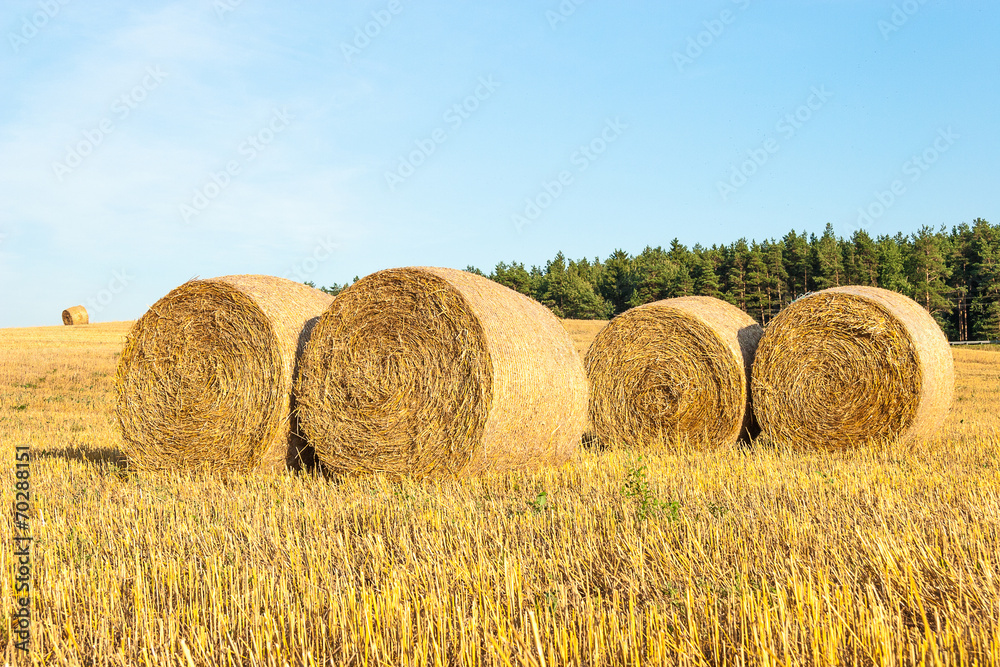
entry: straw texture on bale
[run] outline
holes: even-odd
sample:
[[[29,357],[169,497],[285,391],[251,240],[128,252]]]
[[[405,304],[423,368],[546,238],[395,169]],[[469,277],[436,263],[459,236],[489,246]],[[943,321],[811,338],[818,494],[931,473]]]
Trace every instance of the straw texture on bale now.
[[[301,427],[325,469],[338,473],[383,472],[391,475],[440,476],[529,468],[565,462],[578,445],[586,422],[587,386],[582,364],[566,331],[547,308],[527,297],[483,277],[452,269],[412,267],[381,271],[361,279],[339,295],[317,324],[302,360],[296,396]]]
[[[62,311],[61,317],[64,325],[80,325],[89,323],[89,316],[85,307],[81,305],[75,306]]]
[[[827,289],[796,300],[770,322],[760,343],[753,368],[752,393],[757,418],[765,435],[788,444],[838,450],[866,441],[890,438],[921,439],[931,435],[940,425],[950,408],[954,386],[953,359],[948,343],[938,324],[919,304],[898,293],[874,287],[852,286]]]
[[[279,277],[238,275],[186,282],[155,303],[130,331],[116,372],[117,416],[123,439],[123,449],[131,464],[140,469],[182,469],[277,470],[295,462],[305,448],[291,420],[291,395],[296,364],[313,325],[333,299],[321,291]]]
[[[712,297],[696,296],[662,300],[633,308],[614,318],[595,338],[584,359],[591,390],[589,414],[594,436],[604,445],[641,445],[658,444],[681,436],[693,443],[711,447],[732,444],[755,429],[748,404],[750,369],[762,328],[741,309]]]

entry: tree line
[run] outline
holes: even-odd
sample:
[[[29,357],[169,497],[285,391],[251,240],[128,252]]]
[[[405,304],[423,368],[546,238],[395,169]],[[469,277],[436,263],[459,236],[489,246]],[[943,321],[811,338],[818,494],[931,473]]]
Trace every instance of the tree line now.
[[[472,266],[466,268],[542,302],[561,318],[607,319],[636,306],[666,298],[694,295],[712,296],[730,302],[764,324],[797,297],[813,291],[841,285],[871,285],[903,293],[921,304],[938,322],[951,340],[1000,339],[1000,227],[978,218],[971,223],[936,230],[926,225],[913,234],[880,235],[873,239],[863,228],[846,239],[836,236],[829,222],[820,236],[792,230],[781,238],[750,242],[743,238],[728,245],[686,247],[675,238],[668,248],[648,246],[636,256],[617,249],[605,259],[567,259],[561,251],[543,267],[499,262],[488,275]],[[347,284],[324,289],[336,293]]]

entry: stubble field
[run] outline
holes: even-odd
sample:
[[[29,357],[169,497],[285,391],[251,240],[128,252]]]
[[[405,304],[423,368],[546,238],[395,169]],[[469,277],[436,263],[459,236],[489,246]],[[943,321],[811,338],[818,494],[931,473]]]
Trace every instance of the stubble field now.
[[[31,446],[34,613],[32,662],[62,665],[440,665],[1000,664],[1000,352],[995,348],[956,349],[956,402],[938,440],[915,447],[886,443],[846,453],[798,452],[773,443],[704,452],[676,443],[661,451],[583,450],[564,468],[440,482],[392,481],[377,477],[335,481],[304,472],[274,476],[204,476],[129,473],[121,463],[113,411],[112,374],[129,322],[85,326],[0,330],[0,492],[6,509],[14,501],[14,447]],[[14,611],[11,512],[4,511],[0,613],[8,620]],[[566,322],[582,353],[601,324]],[[12,665],[17,659],[7,622],[0,626],[0,655]]]

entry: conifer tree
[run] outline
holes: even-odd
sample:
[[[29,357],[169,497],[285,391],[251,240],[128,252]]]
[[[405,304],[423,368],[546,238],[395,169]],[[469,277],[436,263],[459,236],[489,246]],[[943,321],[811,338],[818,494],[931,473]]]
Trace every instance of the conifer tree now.
[[[913,235],[908,272],[914,298],[932,315],[945,315],[951,311],[951,305],[947,297],[949,291],[945,279],[951,274],[945,260],[944,240],[928,226],[922,226],[918,232]]]
[[[903,252],[905,245],[905,241],[899,233],[894,238],[887,235],[880,236],[877,241],[877,250],[879,266],[879,287],[910,295],[910,286],[907,280]]]
[[[535,291],[531,277],[525,268],[523,263],[513,263],[509,265],[503,262],[498,263],[489,277],[493,280],[523,294],[530,296],[534,295]]]
[[[741,239],[727,249],[725,265],[726,269],[725,278],[725,299],[745,311],[747,302],[747,272],[749,261],[749,250],[746,239]]]
[[[628,309],[635,290],[635,280],[633,260],[626,251],[618,249],[613,252],[604,263],[604,267],[599,284],[599,294],[611,304],[615,315],[619,314]]]
[[[717,267],[720,262],[717,251],[714,247],[710,250],[703,248],[699,245],[695,245],[693,255],[694,255],[693,266],[694,294],[704,296],[710,296],[716,298],[722,298],[721,285],[717,271]]]
[[[811,254],[809,244],[804,231],[800,236],[793,229],[783,239],[785,249],[784,258],[792,298],[796,298],[812,290],[811,271]]]
[[[812,252],[814,280],[817,289],[841,286],[844,272],[841,250],[833,229],[832,224],[828,222],[821,237],[812,243]]]
[[[610,305],[594,291],[593,287],[579,272],[580,268],[577,263],[571,262],[563,286],[564,292],[562,309],[566,318],[577,319],[604,319],[610,316],[611,312]]]
[[[668,298],[688,296],[695,294],[695,283],[693,275],[694,254],[675,238],[672,242],[668,257],[674,264],[676,268],[668,288]]]
[[[953,308],[949,327],[946,331],[950,337],[960,341],[969,340],[969,298],[973,280],[972,269],[974,264],[973,251],[973,233],[968,224],[963,223],[951,229],[951,248],[946,260],[952,274],[948,282]]]
[[[653,248],[648,246],[633,260],[634,282],[635,288],[628,302],[629,307],[633,307],[669,297],[669,288],[677,267],[669,259],[667,254],[660,246]]]
[[[753,242],[748,252],[746,266],[746,290],[747,294],[744,310],[763,324],[767,319],[767,315],[770,309],[770,302],[768,296],[768,279],[767,268],[761,247],[758,243]]]
[[[555,258],[547,263],[545,273],[540,286],[541,296],[540,301],[552,310],[557,317],[566,317],[566,308],[569,297],[569,279],[567,274],[565,257],[560,250]]]
[[[878,286],[879,267],[878,250],[875,241],[863,230],[856,230],[852,236],[850,242],[852,247],[853,265],[849,281],[853,284],[872,286]]]
[[[768,319],[777,314],[789,301],[788,277],[783,257],[783,243],[772,240],[762,245],[767,271],[768,298],[770,303]]]
[[[976,261],[972,271],[975,287],[975,294],[971,300],[970,308],[973,319],[972,331],[977,339],[1000,340],[1000,236],[996,228],[978,218],[974,221],[973,232],[973,247]]]

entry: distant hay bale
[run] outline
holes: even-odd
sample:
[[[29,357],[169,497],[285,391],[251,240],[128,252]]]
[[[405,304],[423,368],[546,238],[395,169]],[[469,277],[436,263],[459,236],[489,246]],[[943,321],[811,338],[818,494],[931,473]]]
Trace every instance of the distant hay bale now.
[[[952,354],[944,334],[931,316],[919,304],[896,292],[873,287],[851,286],[827,289],[796,300],[770,322],[759,345],[753,369],[752,390],[755,411],[763,433],[777,441],[834,450],[867,441],[889,438],[920,439],[932,434],[947,415],[952,399],[954,380]]]
[[[336,473],[383,472],[391,475],[440,476],[526,468],[566,462],[580,440],[586,421],[587,387],[582,364],[565,329],[545,306],[486,278],[453,269],[412,267],[381,271],[364,278],[342,292],[318,322],[302,359],[296,394],[300,425],[325,468]]]
[[[658,301],[633,308],[614,318],[596,337],[587,353],[585,363],[591,389],[589,413],[594,436],[604,445],[648,445],[679,436],[706,446],[728,445],[753,430],[752,414],[748,406],[750,367],[762,328],[741,309],[713,297],[683,297]]]
[[[304,447],[290,420],[290,400],[296,363],[313,324],[333,299],[318,290],[285,279],[258,275],[239,275],[203,280],[192,280],[172,290],[135,323],[126,340],[116,375],[117,413],[125,455],[139,469],[227,469],[241,471],[282,469],[296,458]]]
[[[81,305],[75,306],[62,311],[62,320],[64,325],[80,325],[89,323],[89,316],[85,307]]]

